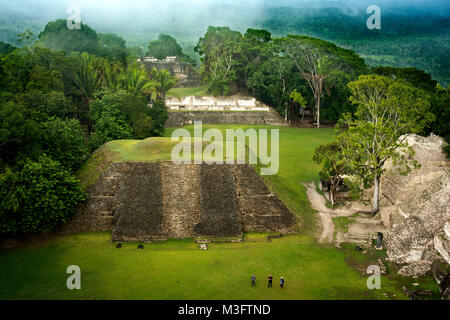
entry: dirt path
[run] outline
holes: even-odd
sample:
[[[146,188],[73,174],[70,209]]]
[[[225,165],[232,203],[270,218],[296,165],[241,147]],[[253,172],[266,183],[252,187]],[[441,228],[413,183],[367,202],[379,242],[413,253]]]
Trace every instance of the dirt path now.
[[[314,182],[302,184],[306,187],[307,196],[310,202],[313,209],[319,211],[318,214],[320,218],[321,222],[321,229],[322,231],[319,237],[319,242],[334,242],[334,226],[333,217],[342,217],[351,216],[360,211],[364,211],[365,207],[359,203],[352,203],[351,207],[343,209],[336,209],[334,210],[326,207],[326,199],[320,194],[316,191],[316,187]]]

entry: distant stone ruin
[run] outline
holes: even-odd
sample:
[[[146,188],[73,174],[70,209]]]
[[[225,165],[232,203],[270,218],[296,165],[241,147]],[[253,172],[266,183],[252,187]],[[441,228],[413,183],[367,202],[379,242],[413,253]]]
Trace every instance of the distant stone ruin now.
[[[174,127],[193,124],[194,121],[202,121],[203,124],[239,124],[262,125],[266,124],[273,125],[287,125],[277,111],[251,97],[237,95],[228,97],[216,97],[208,96],[202,97],[192,96],[188,96],[181,99],[174,97],[166,99],[166,105],[170,111],[168,119],[166,123],[166,127]]]
[[[89,200],[79,210],[72,220],[63,227],[62,233],[102,230],[112,230],[112,240],[120,242],[130,241],[147,242],[177,238],[204,238],[241,239],[244,231],[294,233],[296,221],[294,217],[279,199],[272,194],[253,168],[248,165],[225,165],[189,164],[177,165],[171,162],[150,163],[132,162],[114,163],[89,189]]]
[[[169,56],[162,60],[149,56],[145,56],[137,60],[138,62],[143,63],[146,67],[147,70],[152,70],[150,69],[155,68],[159,70],[164,69],[168,70],[172,76],[176,76],[180,81],[179,86],[182,87],[194,87],[200,85],[199,76],[198,74],[191,65],[185,62],[180,62],[179,57],[173,56]]]
[[[233,111],[269,111],[270,109],[268,106],[258,102],[255,98],[249,97],[232,96],[219,98],[210,96],[202,97],[192,96],[188,96],[181,99],[174,97],[166,99],[166,106],[171,110],[205,111],[224,111],[228,110]]]

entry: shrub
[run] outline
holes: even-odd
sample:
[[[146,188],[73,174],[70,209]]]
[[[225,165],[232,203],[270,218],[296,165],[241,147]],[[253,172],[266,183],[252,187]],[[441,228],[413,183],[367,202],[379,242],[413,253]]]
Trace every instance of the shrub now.
[[[85,139],[83,131],[78,120],[75,119],[65,120],[53,117],[42,124],[43,136],[43,148],[51,158],[60,162],[64,166],[74,171],[78,169],[84,161],[88,153],[87,147],[85,143]]]
[[[0,204],[0,235],[13,235],[19,233],[25,233],[48,232],[53,230],[59,225],[66,222],[74,213],[79,203],[87,198],[78,180],[74,178],[70,171],[63,168],[61,164],[45,155],[42,155],[37,162],[27,161],[21,170],[16,172],[7,169],[5,173],[0,175],[0,196],[2,200]]]
[[[154,122],[153,126],[152,135],[160,136],[164,135],[164,127],[166,122],[168,118],[168,113],[167,109],[163,100],[156,100],[150,110],[149,116],[150,115]]]

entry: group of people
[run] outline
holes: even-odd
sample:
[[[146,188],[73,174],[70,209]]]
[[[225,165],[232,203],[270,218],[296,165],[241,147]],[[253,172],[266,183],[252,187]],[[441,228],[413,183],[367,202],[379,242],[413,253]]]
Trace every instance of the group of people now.
[[[270,274],[268,277],[268,288],[272,288],[273,278],[274,277]],[[255,286],[256,284],[256,277],[253,273],[251,276],[251,280],[252,286]],[[282,277],[280,277],[280,288],[283,288],[284,286],[284,278]]]

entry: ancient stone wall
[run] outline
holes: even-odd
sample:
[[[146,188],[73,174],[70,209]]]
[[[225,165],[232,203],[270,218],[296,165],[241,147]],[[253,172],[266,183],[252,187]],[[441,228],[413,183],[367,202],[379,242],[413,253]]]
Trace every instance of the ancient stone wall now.
[[[276,111],[271,109],[270,111],[187,111],[169,112],[169,116],[165,125],[168,127],[176,127],[191,124],[195,121],[202,121],[203,124],[238,124],[261,125],[267,124],[274,125],[285,125],[284,121]]]
[[[175,97],[167,98],[165,102],[169,110],[196,111],[229,111],[227,110],[236,111],[270,111],[269,107],[259,102],[254,98],[237,96],[223,97],[201,96],[200,97],[191,95],[193,96],[187,96],[180,99]]]
[[[277,197],[270,192],[252,167],[245,165],[187,165],[177,165],[171,162],[151,163],[129,162],[127,163],[115,163],[103,173],[97,182],[89,188],[89,200],[81,206],[75,216],[61,232],[66,233],[101,230],[112,230],[112,241],[139,241],[146,242],[171,238],[241,238],[244,231],[269,231],[285,233],[294,232],[296,222],[294,217]]]
[[[176,76],[180,81],[179,86],[182,87],[194,87],[200,85],[199,76],[197,72],[189,64],[184,62],[180,62],[177,57],[167,57],[170,59],[159,60],[155,58],[151,57],[143,57],[137,61],[144,64],[147,70],[152,70],[150,69],[155,68],[159,70],[164,69],[168,70],[172,76]]]

